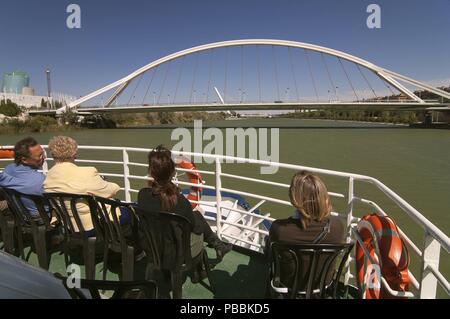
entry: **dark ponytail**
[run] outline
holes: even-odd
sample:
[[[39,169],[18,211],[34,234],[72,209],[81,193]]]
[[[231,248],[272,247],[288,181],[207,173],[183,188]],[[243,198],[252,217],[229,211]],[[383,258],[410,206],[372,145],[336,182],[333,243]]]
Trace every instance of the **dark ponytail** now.
[[[160,145],[148,154],[149,163],[149,174],[154,180],[149,182],[149,185],[152,189],[152,193],[157,196],[158,196],[161,202],[161,206],[163,210],[168,211],[177,204],[177,198],[180,191],[176,185],[172,183],[172,179],[175,174],[175,164],[171,157],[171,151]]]

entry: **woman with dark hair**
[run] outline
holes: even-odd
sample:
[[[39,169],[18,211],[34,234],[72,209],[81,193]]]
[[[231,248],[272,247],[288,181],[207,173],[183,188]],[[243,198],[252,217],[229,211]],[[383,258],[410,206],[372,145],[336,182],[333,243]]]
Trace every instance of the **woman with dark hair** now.
[[[191,239],[192,250],[196,250],[194,241],[198,240],[203,236],[203,241],[216,250],[218,261],[222,260],[223,256],[231,250],[232,245],[221,241],[211,229],[201,213],[193,210],[189,201],[181,194],[180,189],[171,181],[175,174],[175,164],[172,159],[170,150],[167,149],[160,145],[148,154],[149,163],[148,174],[153,179],[149,183],[149,187],[141,189],[138,195],[138,207],[145,212],[159,212],[163,211],[177,214],[185,217],[190,221],[193,226],[193,235]]]

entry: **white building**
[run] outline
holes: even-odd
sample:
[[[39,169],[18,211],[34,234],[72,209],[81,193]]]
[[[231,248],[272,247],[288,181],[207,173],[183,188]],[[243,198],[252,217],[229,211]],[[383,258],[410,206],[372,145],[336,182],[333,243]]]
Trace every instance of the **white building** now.
[[[0,92],[0,100],[4,100],[6,102],[8,99],[20,106],[22,106],[28,109],[34,107],[40,108],[42,99],[47,102],[48,100],[52,105],[54,101],[58,101],[65,105],[77,99],[76,97],[60,93],[53,93],[51,97],[31,95],[35,92],[30,91],[26,91],[24,87],[23,93],[32,93],[30,94],[22,94],[6,93]]]

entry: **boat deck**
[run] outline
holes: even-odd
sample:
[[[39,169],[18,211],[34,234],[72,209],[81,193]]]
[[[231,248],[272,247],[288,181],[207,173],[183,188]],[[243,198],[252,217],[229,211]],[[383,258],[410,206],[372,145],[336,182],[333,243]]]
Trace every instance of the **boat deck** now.
[[[183,299],[211,299],[215,298],[226,299],[231,298],[236,299],[259,298],[264,298],[266,288],[268,273],[268,268],[263,255],[251,252],[247,254],[234,250],[225,255],[223,260],[212,269],[212,277],[215,287],[215,293],[212,293],[206,286],[210,284],[206,278],[204,281],[206,285],[201,283],[193,284],[188,276],[183,286]],[[52,253],[49,272],[54,273],[58,273],[66,277],[66,270],[63,253],[59,252]],[[135,268],[136,277],[140,278],[144,272],[146,263],[145,258],[141,261],[136,263]],[[115,269],[108,269],[107,276],[107,280],[119,280],[118,271]],[[96,268],[96,279],[102,279],[103,262],[99,262]],[[215,250],[207,248],[208,255],[210,258],[210,264],[215,264]],[[34,266],[38,266],[37,256],[32,252],[28,262]],[[81,275],[84,279],[84,266],[81,266]]]

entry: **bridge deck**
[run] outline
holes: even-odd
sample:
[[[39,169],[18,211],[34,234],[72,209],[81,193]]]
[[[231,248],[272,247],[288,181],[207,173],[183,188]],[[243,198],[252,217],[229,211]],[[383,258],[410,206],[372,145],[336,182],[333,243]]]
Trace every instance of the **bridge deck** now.
[[[221,111],[270,110],[311,110],[322,109],[353,110],[371,110],[375,109],[384,110],[422,110],[426,109],[441,110],[447,110],[450,108],[449,104],[431,103],[403,102],[357,102],[335,103],[319,103],[321,102],[311,103],[262,103],[214,104],[191,104],[169,105],[137,105],[121,106],[99,107],[81,107],[77,110],[80,114],[84,113],[88,114],[99,113],[108,113],[112,112],[119,113],[142,113],[151,112],[184,111]],[[34,110],[28,111],[32,115],[52,115],[56,114],[56,110],[43,109],[41,110]]]

